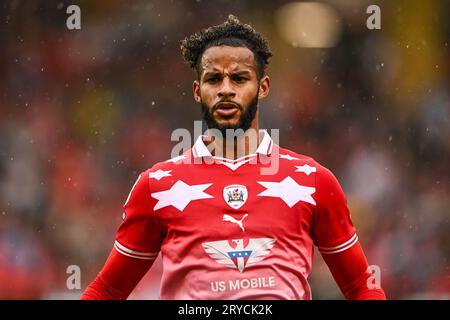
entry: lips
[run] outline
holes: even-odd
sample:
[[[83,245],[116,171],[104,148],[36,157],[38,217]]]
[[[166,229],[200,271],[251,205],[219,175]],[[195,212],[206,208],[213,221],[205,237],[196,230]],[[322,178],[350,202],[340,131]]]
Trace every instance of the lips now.
[[[230,102],[219,102],[217,105],[217,109],[225,109],[238,108],[238,105],[236,103]]]
[[[233,116],[239,109],[238,105],[234,103],[230,102],[220,102],[222,103],[218,103],[217,106],[216,111],[219,115],[227,117]]]

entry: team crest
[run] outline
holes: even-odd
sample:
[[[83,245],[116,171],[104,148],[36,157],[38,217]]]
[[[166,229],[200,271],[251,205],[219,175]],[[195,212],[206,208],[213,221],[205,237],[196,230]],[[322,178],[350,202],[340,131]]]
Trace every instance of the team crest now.
[[[251,266],[264,259],[271,251],[276,240],[271,238],[258,238],[254,239],[247,239],[225,240],[202,243],[203,248],[208,255],[218,263],[243,272],[245,268]]]
[[[235,209],[238,209],[244,205],[247,200],[248,196],[248,194],[246,186],[240,185],[229,185],[224,188],[223,193],[224,199],[226,203],[230,206]]]

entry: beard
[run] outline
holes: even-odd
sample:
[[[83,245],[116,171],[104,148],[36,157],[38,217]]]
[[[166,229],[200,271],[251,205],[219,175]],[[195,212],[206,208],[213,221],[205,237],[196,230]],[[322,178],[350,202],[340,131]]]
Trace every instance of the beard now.
[[[201,106],[203,119],[206,123],[208,129],[217,129],[221,132],[223,137],[226,137],[226,130],[230,129],[234,130],[241,129],[245,132],[250,128],[253,121],[256,115],[258,100],[259,88],[256,94],[249,104],[246,110],[242,107],[242,105],[236,103],[238,107],[242,112],[238,122],[234,125],[222,125],[218,123],[215,119],[213,115],[214,111],[218,108],[216,106],[217,104],[210,108],[201,100]],[[231,102],[228,100],[224,100],[220,102]]]

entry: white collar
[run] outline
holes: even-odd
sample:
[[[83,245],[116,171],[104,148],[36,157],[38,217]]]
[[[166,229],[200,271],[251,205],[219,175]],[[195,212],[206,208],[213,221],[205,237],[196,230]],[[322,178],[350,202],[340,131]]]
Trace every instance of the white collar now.
[[[259,130],[260,138],[262,134],[262,138],[261,141],[256,151],[256,154],[264,155],[270,156],[273,148],[273,141],[272,139],[266,130]],[[192,151],[194,158],[212,157],[212,155],[206,146],[203,140],[206,136],[201,134],[198,138],[192,148]],[[246,158],[255,154],[251,154],[241,158]],[[241,159],[231,160],[233,161],[238,161]],[[225,159],[230,160],[232,159]]]

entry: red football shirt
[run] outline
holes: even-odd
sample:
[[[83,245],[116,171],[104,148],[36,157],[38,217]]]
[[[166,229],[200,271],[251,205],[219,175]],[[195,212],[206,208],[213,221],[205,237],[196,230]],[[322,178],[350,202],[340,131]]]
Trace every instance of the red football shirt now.
[[[350,248],[358,241],[342,189],[333,174],[314,160],[275,145],[267,132],[262,131],[263,137],[256,153],[233,161],[228,159],[212,156],[200,136],[191,149],[183,155],[158,164],[140,174],[128,197],[124,207],[123,221],[118,229],[115,245],[117,251],[129,257],[152,260],[161,252],[163,264],[163,271],[160,294],[162,299],[311,299],[311,291],[307,280],[310,275],[315,244],[323,254],[334,254]],[[265,173],[270,167],[275,168],[270,174]]]

